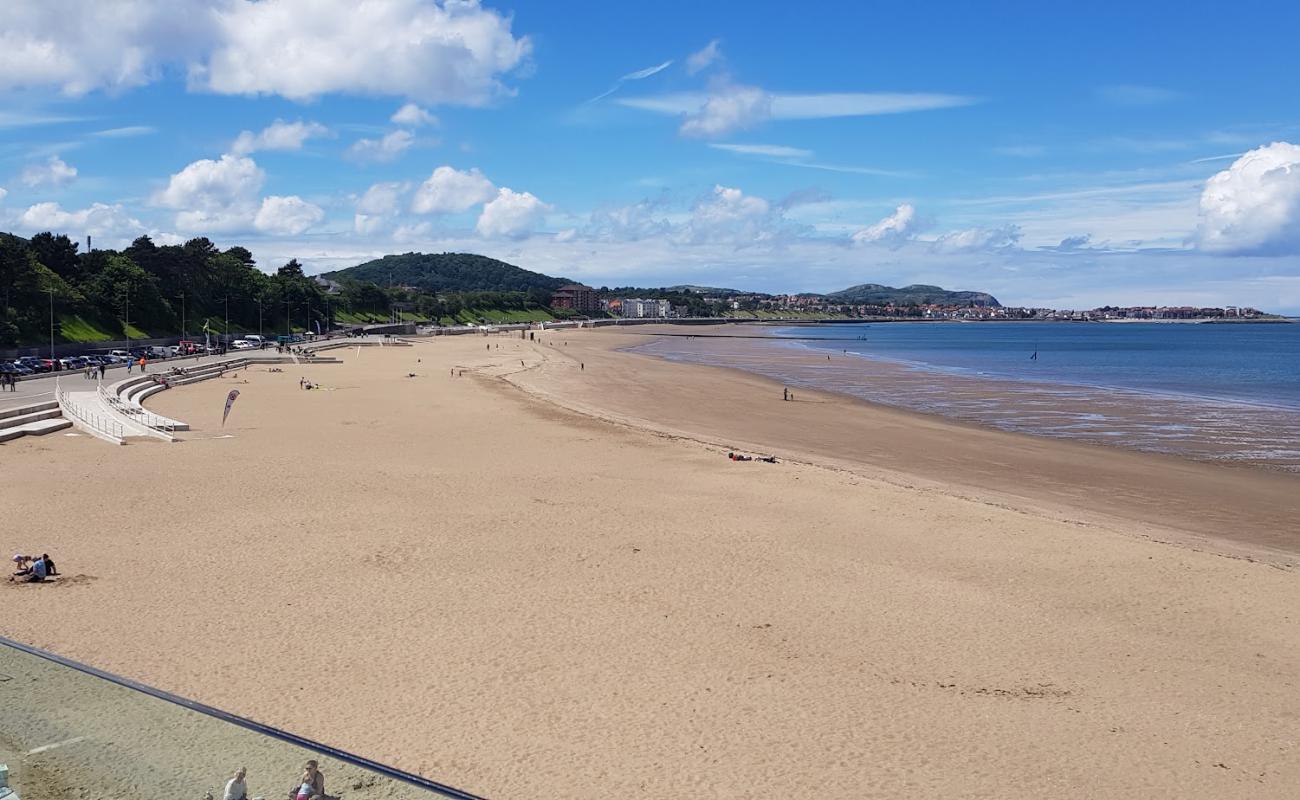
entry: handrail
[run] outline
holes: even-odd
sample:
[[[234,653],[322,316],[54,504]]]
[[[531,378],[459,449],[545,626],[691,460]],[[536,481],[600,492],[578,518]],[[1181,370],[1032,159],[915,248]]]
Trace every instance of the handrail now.
[[[99,415],[85,410],[72,401],[67,392],[60,387],[56,385],[56,398],[62,411],[83,424],[91,433],[99,438],[105,438],[116,444],[123,444],[123,427],[120,422],[104,419]]]
[[[0,636],[0,646],[6,646],[19,651],[144,694],[149,696],[287,743],[323,754],[337,760],[378,773],[385,777],[458,800],[486,800],[481,797],[363,757],[191,700],[178,696],[58,655]]]
[[[172,439],[175,429],[174,421],[166,420],[155,415],[138,405],[122,400],[120,396],[108,393],[101,383],[97,388],[97,392],[102,399],[120,413],[136,418],[135,421],[155,432]]]

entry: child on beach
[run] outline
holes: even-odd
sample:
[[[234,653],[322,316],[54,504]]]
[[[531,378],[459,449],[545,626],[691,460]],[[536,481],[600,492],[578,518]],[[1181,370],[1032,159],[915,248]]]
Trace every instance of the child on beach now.
[[[319,771],[317,762],[313,760],[308,760],[305,765],[303,774],[296,787],[290,790],[289,795],[293,800],[311,800],[317,797],[323,797],[325,793],[323,774]]]

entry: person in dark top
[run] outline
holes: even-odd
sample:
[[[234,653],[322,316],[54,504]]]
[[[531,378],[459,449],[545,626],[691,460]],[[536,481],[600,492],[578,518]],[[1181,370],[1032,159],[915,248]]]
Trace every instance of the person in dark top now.
[[[58,574],[54,563],[48,554],[42,554],[41,560],[45,563],[46,571],[49,576],[57,576]]]

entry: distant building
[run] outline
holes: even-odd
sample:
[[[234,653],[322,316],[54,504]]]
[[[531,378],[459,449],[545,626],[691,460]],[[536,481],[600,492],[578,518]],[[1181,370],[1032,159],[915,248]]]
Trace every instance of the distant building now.
[[[340,295],[342,288],[338,282],[319,276],[315,276],[314,281],[329,295]]]
[[[666,300],[626,298],[621,300],[619,311],[620,315],[625,318],[665,318],[671,316],[671,304]]]
[[[601,308],[600,298],[592,287],[575,284],[569,284],[561,287],[554,292],[551,299],[551,307],[557,309],[568,309],[580,313],[600,312]]]

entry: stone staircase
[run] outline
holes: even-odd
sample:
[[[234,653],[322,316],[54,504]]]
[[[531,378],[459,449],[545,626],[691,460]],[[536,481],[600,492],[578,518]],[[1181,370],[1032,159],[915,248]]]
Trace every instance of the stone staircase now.
[[[72,426],[72,422],[65,419],[57,401],[53,400],[0,410],[0,442],[6,442],[27,435],[38,436],[60,431]]]

